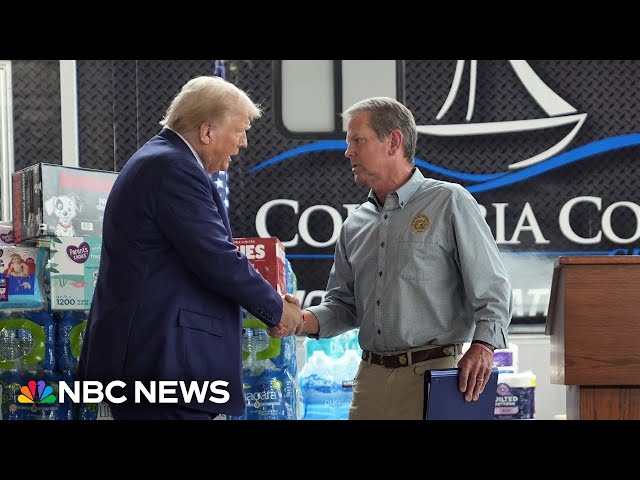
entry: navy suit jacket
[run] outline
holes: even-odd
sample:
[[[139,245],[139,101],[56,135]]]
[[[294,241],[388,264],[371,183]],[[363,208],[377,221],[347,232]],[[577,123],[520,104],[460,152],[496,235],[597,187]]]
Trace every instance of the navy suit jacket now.
[[[245,404],[242,388],[242,329],[241,306],[268,325],[278,325],[283,306],[281,296],[251,265],[245,256],[234,247],[230,226],[217,189],[184,141],[166,127],[137,151],[120,171],[108,198],[103,219],[103,240],[99,272],[78,367],[77,380],[122,381],[130,388],[136,380],[145,382],[162,380],[183,381],[227,381],[230,398],[225,404],[191,402],[189,407],[204,411],[237,415],[243,412]],[[128,389],[127,403],[135,401]],[[221,397],[208,390],[207,396]],[[123,393],[116,389],[114,395]]]

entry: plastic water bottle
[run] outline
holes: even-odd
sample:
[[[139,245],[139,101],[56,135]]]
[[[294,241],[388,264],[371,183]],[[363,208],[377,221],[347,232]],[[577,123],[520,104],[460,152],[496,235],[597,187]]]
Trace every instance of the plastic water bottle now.
[[[243,336],[243,349],[249,353],[249,356],[245,363],[244,368],[256,373],[258,373],[266,368],[262,362],[257,360],[257,353],[267,348],[270,342],[268,333],[266,330],[259,328],[245,328]]]
[[[8,331],[4,329],[0,329],[0,360],[7,360],[8,335]]]
[[[21,352],[19,340],[15,329],[4,329],[0,331],[0,357],[4,360],[17,362],[21,356]]]
[[[17,334],[19,349],[19,358],[23,358],[29,354],[32,350],[34,345],[34,340],[32,334],[28,330],[22,329],[18,329]]]

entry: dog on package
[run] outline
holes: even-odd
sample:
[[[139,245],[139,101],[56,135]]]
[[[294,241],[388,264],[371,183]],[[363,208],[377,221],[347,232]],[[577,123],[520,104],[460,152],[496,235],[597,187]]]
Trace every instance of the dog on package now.
[[[55,235],[64,237],[75,236],[75,230],[72,221],[81,210],[82,206],[80,199],[77,195],[71,193],[67,195],[51,196],[45,203],[45,208],[49,216],[56,216],[57,222],[54,232]]]

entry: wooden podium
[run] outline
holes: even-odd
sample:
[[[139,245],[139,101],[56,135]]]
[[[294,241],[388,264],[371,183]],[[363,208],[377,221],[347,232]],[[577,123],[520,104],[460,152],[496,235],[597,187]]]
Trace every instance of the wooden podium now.
[[[567,419],[602,419],[609,420],[640,419],[640,256],[568,256],[557,258],[554,268],[546,329],[546,333],[551,336],[550,383],[567,385]]]

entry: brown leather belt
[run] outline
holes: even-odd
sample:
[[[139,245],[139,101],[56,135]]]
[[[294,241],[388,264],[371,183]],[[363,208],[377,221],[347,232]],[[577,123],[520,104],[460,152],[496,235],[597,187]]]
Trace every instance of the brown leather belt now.
[[[397,368],[409,365],[409,353],[405,352],[396,354],[378,354],[364,350],[361,358],[368,362],[370,358],[371,363],[382,366],[386,368]],[[463,353],[462,352],[462,345],[458,344],[445,346],[411,352],[411,364],[425,361]]]

